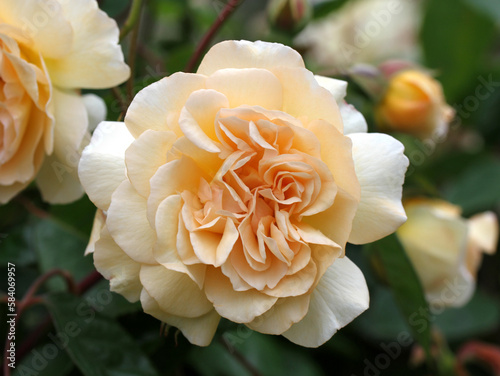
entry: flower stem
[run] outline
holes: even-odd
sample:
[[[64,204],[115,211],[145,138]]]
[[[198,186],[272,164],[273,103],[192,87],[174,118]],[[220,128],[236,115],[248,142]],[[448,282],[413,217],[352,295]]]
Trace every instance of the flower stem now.
[[[54,276],[59,275],[65,279],[69,291],[76,295],[81,295],[91,288],[103,278],[96,270],[91,273],[79,283],[75,284],[74,280],[70,273],[64,270],[58,269],[54,269],[42,275],[36,279],[18,304],[17,314],[14,321],[15,328],[22,313],[31,305],[43,303],[44,299],[40,297],[34,296],[41,286],[48,280]],[[48,317],[32,331],[30,336],[26,339],[20,347],[17,357],[20,360],[36,345],[38,341],[47,330],[52,322],[50,317]],[[11,374],[8,365],[8,350],[10,347],[11,341],[7,337],[4,350],[4,368],[3,366],[4,376],[10,376]]]
[[[216,20],[211,27],[206,33],[198,45],[194,53],[191,57],[187,65],[186,64],[185,72],[193,72],[196,65],[212,39],[221,27],[229,17],[244,0],[230,0],[223,9],[218,16]]]
[[[130,11],[126,21],[125,22],[120,32],[120,36],[119,38],[120,42],[123,40],[134,27],[138,21],[141,11],[143,0],[132,0],[132,3]]]

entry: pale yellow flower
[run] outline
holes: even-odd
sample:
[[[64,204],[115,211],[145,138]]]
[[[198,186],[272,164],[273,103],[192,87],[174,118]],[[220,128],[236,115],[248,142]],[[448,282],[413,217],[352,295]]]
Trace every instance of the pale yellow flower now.
[[[444,136],[448,132],[448,127],[454,115],[454,110],[446,103],[441,84],[425,72],[413,69],[408,69],[397,73],[389,78],[388,87],[375,111],[375,117],[380,128],[386,131],[396,131],[411,134],[422,139]]]
[[[95,219],[100,235],[93,235],[95,267],[110,281],[111,288],[131,301],[140,300],[145,311],[164,322],[179,328],[192,343],[205,346],[211,342],[221,316],[263,333],[281,334],[295,343],[312,347],[319,346],[368,307],[369,294],[362,273],[344,254],[346,242],[361,243],[374,241],[394,231],[406,218],[401,203],[402,182],[408,163],[401,144],[390,136],[366,133],[366,121],[354,108],[344,102],[346,82],[316,76],[306,70],[300,54],[283,45],[263,42],[227,41],[214,46],[204,58],[196,74],[176,73],[143,89],[132,102],[123,123],[104,122],[99,125],[80,162],[79,175],[90,198],[106,216]]]
[[[96,89],[111,87],[123,82],[129,75],[129,68],[124,64],[122,51],[118,45],[118,29],[116,23],[98,8],[95,0],[68,1],[64,0],[0,0],[0,203],[5,203],[35,179],[45,200],[54,203],[65,203],[79,198],[83,193],[77,174],[77,164],[88,132],[89,116],[102,118],[102,105],[98,105],[101,115],[90,114],[79,91],[80,87]],[[95,98],[89,102],[95,108]]]
[[[338,10],[309,24],[295,39],[295,45],[305,50],[312,62],[324,68],[346,69],[358,63],[377,65],[389,59],[402,59],[417,60],[420,54],[420,48],[418,44],[418,36],[422,15],[422,2],[418,0],[350,0]]]
[[[496,216],[491,212],[480,213],[468,219],[462,218],[460,208],[445,201],[429,199],[412,199],[405,203],[405,208],[408,218],[407,222],[398,229],[396,233],[414,266],[426,293],[428,301],[432,304],[440,306],[461,306],[467,303],[474,293],[476,275],[481,262],[483,253],[492,254],[496,249],[498,238],[498,222]]]

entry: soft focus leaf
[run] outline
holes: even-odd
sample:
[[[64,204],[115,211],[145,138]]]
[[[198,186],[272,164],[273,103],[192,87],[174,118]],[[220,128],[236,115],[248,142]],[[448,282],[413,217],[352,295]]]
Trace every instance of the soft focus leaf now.
[[[445,193],[446,198],[453,203],[461,206],[465,216],[486,210],[500,203],[500,160],[496,159],[489,159],[472,165],[454,180]]]
[[[500,302],[489,297],[478,290],[471,301],[463,307],[459,308],[447,308],[442,314],[436,315],[436,324],[449,341],[462,341],[468,338],[490,332],[498,328],[500,324]]]
[[[429,310],[422,286],[414,269],[404,249],[394,234],[373,243],[373,250],[376,256],[381,263],[384,275],[394,294],[396,301],[408,324],[414,337],[430,356],[431,336],[431,330]]]
[[[67,376],[74,368],[74,364],[64,349],[53,342],[48,342],[48,343],[38,346],[29,353],[17,364],[12,376],[23,376],[27,375],[48,376]]]
[[[190,359],[198,372],[204,376],[213,376],[252,375],[250,369],[262,376],[287,376],[293,374],[304,376],[313,376],[322,375],[320,370],[310,358],[303,352],[298,351],[284,340],[271,336],[264,335],[249,329],[243,325],[239,325],[237,329],[224,332],[219,341],[214,341],[208,348],[193,348],[190,354]],[[250,366],[243,366],[246,362]],[[221,345],[223,340],[226,345]]]
[[[495,28],[494,24],[489,17],[477,12],[462,0],[442,0],[438,1],[428,1],[423,25],[421,35],[427,66],[437,70],[447,98],[453,100],[467,88],[471,81],[475,81],[475,76],[484,60],[487,50],[490,46]],[[446,20],[446,26],[443,28],[443,20]]]
[[[42,272],[46,272],[52,269],[57,268],[69,271],[77,282],[94,270],[92,259],[90,256],[84,257],[84,251],[88,240],[80,234],[68,226],[50,219],[39,220],[34,226],[32,237],[32,245],[35,249],[38,256],[40,268]],[[64,281],[59,278],[52,278],[46,284],[52,289],[61,289],[65,286]]]
[[[49,294],[47,298],[47,305],[53,319],[61,343],[66,342],[66,350],[74,362],[85,376],[153,376],[158,375],[151,363],[127,332],[114,320],[103,316],[92,309],[86,301],[69,294],[60,292]]]

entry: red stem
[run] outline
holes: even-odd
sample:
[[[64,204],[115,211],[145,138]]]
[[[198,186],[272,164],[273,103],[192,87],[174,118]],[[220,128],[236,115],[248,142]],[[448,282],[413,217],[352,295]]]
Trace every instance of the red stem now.
[[[58,269],[54,269],[44,274],[35,280],[22,299],[17,305],[17,316],[14,316],[14,329],[22,312],[30,306],[34,304],[43,303],[43,298],[34,296],[43,283],[55,275],[60,275],[64,278],[68,286],[68,290],[73,294],[80,295],[87,291],[103,278],[96,270],[92,272],[77,285],[75,283],[70,273],[64,270]],[[16,357],[16,361],[21,360],[24,355],[31,350],[50,326],[52,320],[48,316],[44,321],[35,328],[30,335],[21,346],[19,351]],[[8,366],[8,350],[12,341],[7,337],[4,350],[4,367],[3,365],[4,376],[10,376],[11,369]]]
[[[194,53],[191,57],[187,65],[186,64],[185,72],[193,72],[195,67],[199,60],[201,56],[205,51],[210,42],[217,32],[229,17],[244,0],[230,0],[226,5],[218,16],[216,20],[211,27],[204,36],[198,45]]]

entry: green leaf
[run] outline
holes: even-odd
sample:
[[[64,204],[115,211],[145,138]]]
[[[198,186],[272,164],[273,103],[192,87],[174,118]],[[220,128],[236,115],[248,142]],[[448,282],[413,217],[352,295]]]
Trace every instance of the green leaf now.
[[[59,341],[82,373],[86,376],[158,376],[150,361],[137,346],[130,336],[115,320],[102,316],[99,312],[95,312],[86,301],[64,292],[58,292],[47,295],[47,306],[54,321]]]
[[[492,43],[495,30],[495,25],[490,18],[472,8],[463,0],[441,0],[439,1],[428,1],[424,20],[421,31],[421,38],[426,60],[426,66],[437,69],[447,98],[455,101],[469,86],[476,76]]]
[[[404,249],[394,233],[393,234],[374,243],[372,247],[374,253],[381,264],[386,279],[394,294],[398,306],[411,330],[413,336],[425,350],[430,359],[431,334],[430,313],[425,296],[424,291],[417,275]]]
[[[38,346],[28,354],[17,364],[12,376],[26,376],[30,375],[43,376],[51,376],[55,375],[60,376],[67,376],[74,368],[73,362],[64,349],[53,342],[50,342],[45,344]]]
[[[465,216],[489,209],[500,203],[500,160],[496,159],[487,159],[471,166],[462,173],[449,187],[445,192],[446,199],[462,207]]]
[[[325,1],[318,4],[314,5],[313,18],[316,19],[324,17],[343,6],[347,1],[348,0],[332,0],[328,1]]]
[[[464,0],[468,5],[492,20],[492,21],[497,23],[500,22],[500,7],[498,1],[493,0]]]
[[[403,332],[408,332],[408,324],[405,320],[395,300],[394,295],[388,287],[373,283],[370,287],[370,308],[353,322],[353,328],[365,338],[376,344],[382,341],[391,341],[395,339]]]
[[[449,341],[460,341],[479,336],[479,335],[492,332],[500,326],[500,303],[479,291],[478,290],[468,304],[463,307],[446,309],[443,313],[435,316],[437,325]]]
[[[41,272],[43,273],[55,268],[63,269],[69,271],[77,282],[82,279],[94,270],[92,258],[89,256],[85,257],[84,252],[88,239],[84,237],[70,227],[62,223],[50,219],[38,220],[33,227],[32,242],[38,256]],[[59,278],[52,278],[47,282],[47,286],[53,290],[61,290],[65,289],[65,282]]]
[[[204,376],[230,376],[234,375],[249,376],[257,373],[263,376],[287,376],[291,375],[312,376],[322,375],[322,371],[303,349],[299,349],[282,338],[263,334],[255,332],[243,325],[238,325],[237,329],[226,331],[218,341],[214,340],[208,348],[192,348],[188,358],[197,371]],[[244,362],[250,365],[245,367]],[[226,345],[221,345],[224,340]],[[250,372],[250,367],[254,372]]]
[[[115,318],[124,315],[136,312],[141,311],[141,302],[131,303],[119,294],[110,291],[109,285],[109,281],[104,279],[98,283],[91,289],[84,294],[82,298],[95,310],[99,312],[103,315],[111,318]]]

